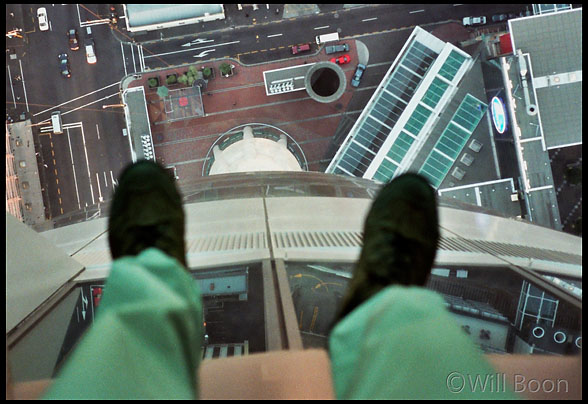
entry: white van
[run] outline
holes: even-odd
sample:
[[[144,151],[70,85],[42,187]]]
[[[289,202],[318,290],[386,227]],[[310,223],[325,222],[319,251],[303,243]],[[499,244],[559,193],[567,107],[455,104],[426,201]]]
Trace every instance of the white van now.
[[[61,134],[63,133],[62,126],[62,121],[60,111],[54,111],[51,115],[51,121],[53,129],[53,133],[56,134]]]
[[[320,44],[328,42],[337,41],[339,40],[339,34],[340,33],[336,32],[335,33],[325,34],[316,36],[316,43],[320,45]]]
[[[95,52],[95,46],[93,38],[91,29],[90,27],[86,27],[86,37],[84,43],[86,53],[87,63],[92,64],[96,64],[97,60]]]

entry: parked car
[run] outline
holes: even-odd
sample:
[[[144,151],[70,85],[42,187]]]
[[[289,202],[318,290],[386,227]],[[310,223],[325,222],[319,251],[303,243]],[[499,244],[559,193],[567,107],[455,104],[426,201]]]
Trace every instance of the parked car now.
[[[63,53],[58,55],[59,65],[61,75],[65,78],[70,78],[71,76],[71,72],[67,53]]]
[[[67,34],[69,42],[69,46],[72,51],[79,50],[79,41],[77,31],[74,29],[70,29]]]
[[[348,52],[349,50],[349,45],[347,44],[340,44],[342,45],[337,45],[327,46],[325,47],[326,53],[326,54],[330,54],[338,52]]]
[[[303,44],[301,45],[296,45],[292,46],[291,50],[294,55],[298,53],[303,52],[310,51],[311,47],[310,48],[310,44]]]
[[[467,17],[463,18],[463,25],[466,26],[471,26],[482,25],[486,24],[486,17],[484,16],[481,16],[477,17]]]
[[[499,22],[506,21],[508,18],[507,14],[497,14],[492,16],[492,21],[495,22]]]
[[[39,24],[39,27],[41,31],[45,31],[49,30],[49,25],[46,8],[42,7],[37,9],[37,16]]]
[[[95,52],[95,46],[94,41],[92,36],[92,32],[90,27],[86,27],[86,37],[84,45],[85,45],[86,57],[88,63],[90,64],[94,64],[98,61],[97,60]]]
[[[366,69],[366,66],[362,64],[358,64],[351,81],[351,85],[354,87],[358,87],[360,83],[360,81]]]
[[[339,57],[329,59],[333,63],[340,64],[346,64],[350,62],[351,60],[349,55],[347,54]]]

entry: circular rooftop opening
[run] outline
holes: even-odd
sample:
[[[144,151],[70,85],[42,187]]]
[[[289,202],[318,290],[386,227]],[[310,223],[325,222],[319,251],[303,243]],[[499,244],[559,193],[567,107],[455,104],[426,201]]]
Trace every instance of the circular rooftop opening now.
[[[327,68],[322,68],[317,70],[312,74],[311,79],[311,86],[315,93],[323,97],[331,96],[336,93],[340,83],[339,78],[337,74],[334,70]]]
[[[316,101],[323,103],[328,103],[333,102],[339,99],[345,91],[346,83],[346,78],[342,69],[334,63],[328,62],[318,62],[311,67],[307,72],[305,76],[305,88],[310,97]]]

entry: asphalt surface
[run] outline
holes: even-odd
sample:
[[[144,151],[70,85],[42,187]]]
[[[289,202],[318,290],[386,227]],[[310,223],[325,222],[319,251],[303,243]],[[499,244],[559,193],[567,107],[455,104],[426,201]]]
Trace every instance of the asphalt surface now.
[[[129,141],[121,132],[125,125],[123,110],[120,106],[119,85],[123,77],[147,70],[227,57],[235,58],[244,64],[257,64],[291,57],[290,45],[312,42],[312,53],[319,51],[314,39],[316,35],[338,31],[342,40],[353,37],[362,41],[367,47],[369,55],[368,69],[359,91],[349,107],[350,115],[362,108],[401,48],[412,27],[444,21],[459,21],[466,16],[492,15],[497,13],[526,10],[526,5],[396,5],[368,5],[343,9],[341,5],[313,5],[306,10],[295,5],[271,5],[269,10],[263,5],[256,11],[247,6],[239,12],[234,4],[225,6],[225,20],[135,34],[126,31],[122,7],[117,5],[120,17],[116,28],[107,22],[108,5],[57,4],[51,5],[7,4],[7,29],[22,28],[22,38],[7,38],[6,109],[11,118],[19,120],[21,115],[32,120],[34,137],[39,154],[39,166],[48,218],[69,217],[85,217],[103,207],[110,199],[120,172],[131,160]],[[92,65],[87,63],[83,46],[88,24],[92,30],[98,63]],[[51,111],[61,110],[65,131],[62,135],[52,135],[49,120]],[[64,79],[59,72],[57,57],[58,53],[68,53],[73,77]],[[36,11],[41,5],[47,9],[50,31],[39,31]],[[82,46],[76,52],[69,49],[66,30],[76,28]]]

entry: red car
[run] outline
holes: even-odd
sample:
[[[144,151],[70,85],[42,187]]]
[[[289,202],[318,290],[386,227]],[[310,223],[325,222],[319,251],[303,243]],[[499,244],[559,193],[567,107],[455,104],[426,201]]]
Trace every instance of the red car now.
[[[348,54],[338,57],[329,59],[333,63],[342,64],[346,64],[350,62],[351,60],[350,56]]]
[[[294,55],[300,52],[308,51],[312,48],[310,48],[310,44],[301,44],[303,45],[298,45],[292,46],[291,50],[293,55]]]

